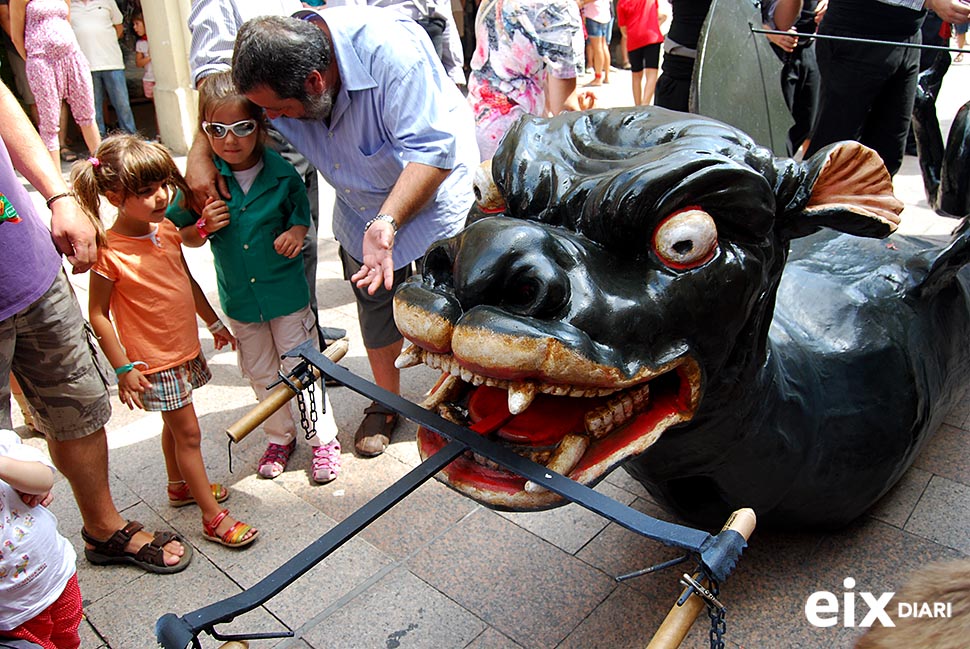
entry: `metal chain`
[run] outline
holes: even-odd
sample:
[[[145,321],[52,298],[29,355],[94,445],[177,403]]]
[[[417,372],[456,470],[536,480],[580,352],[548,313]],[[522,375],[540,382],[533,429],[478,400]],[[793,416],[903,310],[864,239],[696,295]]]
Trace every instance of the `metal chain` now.
[[[309,382],[306,388],[306,396],[301,390],[297,394],[297,399],[300,416],[300,423],[305,433],[305,437],[308,441],[316,435],[316,423],[318,416],[314,394],[315,391],[314,382]],[[309,408],[308,408],[305,401],[309,401]]]
[[[726,632],[725,609],[708,602],[707,608],[709,617],[711,621],[711,628],[709,633],[710,645],[711,649],[724,649],[724,642],[723,637]],[[717,582],[710,579],[709,591],[716,597],[719,593],[719,586]]]

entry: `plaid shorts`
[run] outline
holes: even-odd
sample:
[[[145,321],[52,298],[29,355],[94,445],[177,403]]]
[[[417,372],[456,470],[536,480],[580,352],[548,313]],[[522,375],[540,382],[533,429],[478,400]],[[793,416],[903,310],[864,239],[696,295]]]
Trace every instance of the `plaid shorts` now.
[[[213,377],[201,352],[197,357],[176,367],[145,375],[151,385],[141,396],[141,401],[147,411],[174,411],[192,403],[192,390],[203,386]]]

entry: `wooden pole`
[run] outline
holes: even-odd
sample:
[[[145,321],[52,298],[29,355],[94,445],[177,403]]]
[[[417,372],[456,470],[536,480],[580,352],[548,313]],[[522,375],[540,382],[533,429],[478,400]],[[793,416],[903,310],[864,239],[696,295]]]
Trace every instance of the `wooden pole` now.
[[[648,645],[647,649],[675,649],[681,645],[695,620],[704,609],[707,601],[695,593],[691,593],[683,605],[674,604]],[[747,540],[753,532],[756,524],[756,517],[754,511],[748,507],[735,511],[729,518],[722,530],[733,530],[738,532]],[[711,588],[707,579],[699,580],[705,588]]]
[[[280,384],[260,403],[234,423],[227,428],[226,432],[232,441],[239,442],[291,399],[297,395],[287,384]],[[339,362],[348,351],[349,343],[345,338],[332,343],[323,351],[323,355],[334,362]],[[320,378],[321,374],[317,368],[310,366],[314,376],[314,381]],[[301,390],[306,386],[298,380],[294,380],[294,385]]]

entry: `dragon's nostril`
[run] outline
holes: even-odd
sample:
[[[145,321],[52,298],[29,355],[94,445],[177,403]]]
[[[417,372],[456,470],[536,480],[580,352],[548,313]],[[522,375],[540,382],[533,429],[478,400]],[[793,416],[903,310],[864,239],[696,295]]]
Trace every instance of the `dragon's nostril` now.
[[[440,242],[430,247],[424,258],[423,265],[422,274],[430,286],[434,287],[453,286],[453,262],[450,250],[447,246]]]
[[[560,310],[568,300],[569,294],[568,280],[558,267],[548,263],[538,262],[522,258],[518,269],[512,268],[504,285],[500,303],[511,312],[532,317],[549,317]]]

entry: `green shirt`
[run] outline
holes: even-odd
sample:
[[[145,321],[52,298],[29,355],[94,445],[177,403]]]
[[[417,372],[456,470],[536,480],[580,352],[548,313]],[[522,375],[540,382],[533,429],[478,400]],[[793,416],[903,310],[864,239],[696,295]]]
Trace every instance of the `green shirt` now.
[[[264,166],[245,195],[226,163],[218,157],[213,157],[218,172],[226,177],[231,197],[227,202],[230,216],[229,225],[209,237],[215,264],[220,302],[226,315],[241,322],[263,322],[298,311],[309,304],[309,292],[301,254],[290,260],[274,251],[274,240],[285,231],[296,225],[310,226],[310,209],[303,180],[292,166],[273,150],[266,148],[263,157]],[[180,228],[194,224],[198,217],[182,205],[182,197],[180,192],[167,210],[166,217]]]

